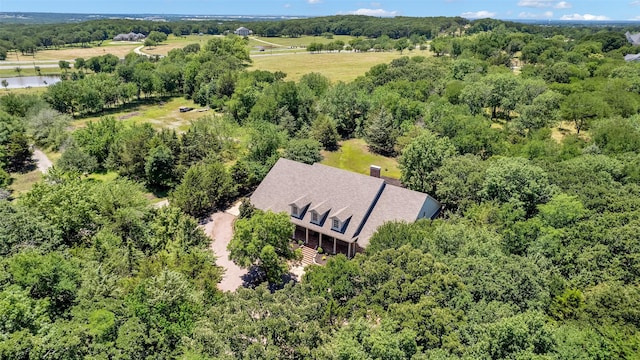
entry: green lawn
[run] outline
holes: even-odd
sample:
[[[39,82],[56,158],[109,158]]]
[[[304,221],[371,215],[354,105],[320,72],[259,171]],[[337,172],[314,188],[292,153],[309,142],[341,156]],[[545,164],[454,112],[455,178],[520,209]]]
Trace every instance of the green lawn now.
[[[32,189],[33,185],[42,179],[42,173],[36,168],[30,172],[22,173],[11,173],[12,179],[12,183],[9,187],[13,192],[12,196],[16,198]]]
[[[376,165],[382,168],[381,175],[397,179],[400,178],[401,173],[396,159],[374,154],[370,152],[364,140],[360,139],[351,139],[341,143],[339,150],[331,152],[323,151],[322,154],[324,158],[322,164],[339,168],[359,173],[368,175],[370,165]]]

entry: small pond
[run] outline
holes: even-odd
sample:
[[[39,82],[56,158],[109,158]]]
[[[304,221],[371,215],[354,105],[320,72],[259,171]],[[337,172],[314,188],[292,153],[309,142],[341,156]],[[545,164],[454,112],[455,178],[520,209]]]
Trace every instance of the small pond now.
[[[41,76],[26,76],[18,77],[0,78],[0,83],[4,80],[6,80],[8,84],[8,89],[13,89],[35,87],[44,87],[61,81],[60,77],[53,75],[43,75]],[[0,89],[6,88],[4,86],[0,86]]]

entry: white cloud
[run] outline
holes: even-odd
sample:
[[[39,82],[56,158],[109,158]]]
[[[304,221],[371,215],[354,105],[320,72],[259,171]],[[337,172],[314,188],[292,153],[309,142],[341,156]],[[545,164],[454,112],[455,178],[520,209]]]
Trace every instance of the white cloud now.
[[[551,7],[553,4],[553,0],[521,0],[518,2],[518,6],[525,7],[540,8]]]
[[[547,8],[552,7],[558,9],[568,9],[572,7],[570,3],[566,1],[562,1],[558,2],[555,0],[520,0],[517,5],[521,7],[538,8]]]
[[[571,14],[562,16],[560,19],[563,20],[577,20],[594,21],[598,21],[609,20],[611,19],[606,16],[599,15],[585,14],[579,14],[575,13],[577,14]]]
[[[567,9],[572,8],[572,5],[569,3],[565,1],[562,1],[558,3],[554,6],[554,8],[559,9]]]
[[[291,6],[291,4],[287,4],[289,3],[286,4],[282,7],[286,8],[290,8]]]
[[[633,1],[629,3],[632,6],[636,6],[640,5],[640,0],[635,0],[637,1]]]
[[[543,13],[539,13],[523,12],[519,13],[519,18],[528,19],[541,19],[541,18],[545,19],[552,18],[553,16],[553,12],[549,11],[547,11]]]
[[[306,1],[310,4],[318,4],[322,2],[321,0],[308,0]]]
[[[480,11],[474,12],[465,12],[461,14],[461,17],[469,19],[490,18],[495,17],[496,13],[484,10]]]
[[[358,15],[362,15],[380,17],[394,17],[399,15],[399,11],[389,11],[382,9],[370,9],[363,8],[356,10],[347,12],[347,14]]]
[[[370,6],[371,5],[374,8],[380,8],[382,7],[381,3],[377,2],[371,2]]]

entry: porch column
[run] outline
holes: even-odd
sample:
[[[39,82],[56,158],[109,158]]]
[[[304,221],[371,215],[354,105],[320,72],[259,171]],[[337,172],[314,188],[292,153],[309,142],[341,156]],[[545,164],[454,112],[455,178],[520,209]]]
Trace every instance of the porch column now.
[[[333,244],[333,254],[336,254],[336,239],[334,236],[333,241],[334,239]]]
[[[308,244],[309,232],[308,228],[305,228],[305,244]]]
[[[319,243],[318,247],[322,248],[322,234],[320,231],[319,236]]]
[[[350,260],[351,256],[351,243],[348,243],[348,257]]]

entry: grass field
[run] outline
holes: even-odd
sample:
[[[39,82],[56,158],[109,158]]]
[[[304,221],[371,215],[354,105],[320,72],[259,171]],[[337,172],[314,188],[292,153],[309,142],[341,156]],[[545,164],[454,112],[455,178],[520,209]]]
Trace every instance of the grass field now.
[[[107,112],[99,115],[75,120],[72,124],[74,128],[84,127],[88,121],[96,121],[105,116],[112,116],[119,120],[129,124],[137,124],[147,122],[151,123],[154,128],[159,129],[164,128],[175,129],[179,131],[183,131],[187,129],[191,121],[203,116],[215,114],[211,111],[198,112],[199,106],[192,101],[179,97],[175,97],[159,101],[155,101],[146,104],[134,105],[126,109],[118,109],[117,111]],[[196,109],[189,112],[181,113],[178,108],[182,106],[187,106]]]
[[[364,140],[360,139],[353,139],[341,142],[339,150],[331,152],[323,151],[322,154],[324,158],[322,164],[339,168],[359,173],[368,175],[370,165],[377,165],[383,169],[380,175],[398,179],[401,175],[400,170],[396,159],[374,154],[370,152]]]
[[[336,41],[341,39],[346,45],[351,40],[355,38],[351,36],[337,35],[333,39],[329,39],[319,36],[302,36],[297,38],[285,37],[263,37],[255,36],[248,38],[250,39],[249,46],[257,46],[266,45],[265,42],[279,45],[283,47],[305,47],[312,43],[322,43],[324,44]]]
[[[11,89],[4,89],[0,90],[0,97],[5,95],[12,94],[17,94],[15,95],[22,94],[35,95],[39,95],[43,94],[46,90],[46,87],[35,87],[33,88]]]
[[[11,173],[12,183],[9,188],[13,192],[12,196],[17,197],[22,194],[27,192],[32,189],[33,185],[42,179],[42,173],[34,166],[34,170],[24,173]]]
[[[267,55],[258,57],[254,56],[252,68],[256,69],[272,71],[281,71],[287,73],[287,80],[297,81],[305,74],[312,72],[320,73],[327,77],[333,82],[340,81],[348,82],[353,80],[359,76],[364,75],[372,66],[382,63],[388,63],[392,60],[403,56],[398,52],[377,52],[357,53],[349,52],[312,54],[304,51],[304,53],[282,54]],[[422,53],[410,53],[406,52],[404,56],[411,56]]]

